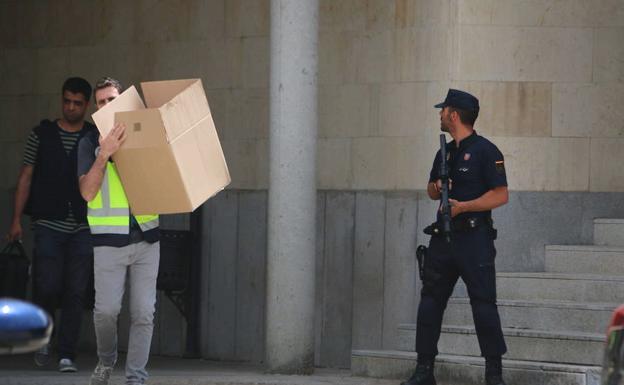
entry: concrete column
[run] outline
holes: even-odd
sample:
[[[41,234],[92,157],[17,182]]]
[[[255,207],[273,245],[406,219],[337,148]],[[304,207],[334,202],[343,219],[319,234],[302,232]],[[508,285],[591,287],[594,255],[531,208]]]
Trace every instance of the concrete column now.
[[[266,318],[266,362],[269,371],[280,373],[312,373],[314,363],[315,258],[316,172],[317,103],[317,82],[318,0],[271,0],[270,120],[270,166],[268,220],[267,291]]]

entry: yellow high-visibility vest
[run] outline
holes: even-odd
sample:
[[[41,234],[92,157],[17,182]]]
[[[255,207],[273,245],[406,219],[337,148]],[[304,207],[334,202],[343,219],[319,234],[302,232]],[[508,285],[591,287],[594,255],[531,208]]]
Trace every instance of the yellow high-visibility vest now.
[[[130,230],[130,211],[128,201],[115,166],[112,162],[107,162],[105,174],[103,178],[101,187],[96,196],[92,201],[88,202],[88,208],[87,219],[92,234],[129,234]],[[145,232],[158,227],[159,223],[159,219],[158,215],[137,215],[135,217],[142,231]]]

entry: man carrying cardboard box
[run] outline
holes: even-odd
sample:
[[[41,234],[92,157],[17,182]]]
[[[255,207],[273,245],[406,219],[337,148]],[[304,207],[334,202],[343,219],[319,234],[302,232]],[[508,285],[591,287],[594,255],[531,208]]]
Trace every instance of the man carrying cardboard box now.
[[[111,156],[120,148],[126,137],[125,125],[116,123],[112,130],[103,138],[96,131],[84,137],[79,143],[78,170],[80,192],[88,204],[87,219],[91,230],[94,247],[94,266],[96,297],[95,301],[94,320],[99,361],[91,377],[90,385],[107,385],[117,358],[117,321],[120,311],[127,277],[130,289],[130,317],[131,321],[126,366],[126,385],[144,384],[148,376],[145,368],[148,360],[152,336],[156,296],[156,283],[160,256],[158,220],[158,215],[132,215],[124,189]],[[96,105],[99,110],[122,93],[121,83],[111,78],[101,78],[93,91]]]

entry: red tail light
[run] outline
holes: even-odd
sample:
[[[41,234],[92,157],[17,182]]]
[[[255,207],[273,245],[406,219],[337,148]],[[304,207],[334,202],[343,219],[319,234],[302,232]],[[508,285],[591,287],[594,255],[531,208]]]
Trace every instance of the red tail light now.
[[[610,333],[610,332],[616,329],[620,329],[624,328],[624,305],[620,305],[612,314],[611,320],[608,327],[607,332],[607,337]]]
[[[607,336],[601,380],[601,385],[624,385],[624,305],[621,305],[613,312],[607,332]]]

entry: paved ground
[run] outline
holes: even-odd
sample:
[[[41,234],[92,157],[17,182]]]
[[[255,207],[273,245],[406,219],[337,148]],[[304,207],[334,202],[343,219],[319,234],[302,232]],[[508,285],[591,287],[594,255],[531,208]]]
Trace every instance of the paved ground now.
[[[261,368],[245,364],[214,362],[195,359],[152,357],[148,367],[151,376],[147,384],[154,385],[257,385],[398,385],[397,381],[380,380],[367,378],[352,377],[348,370],[319,369],[311,376],[294,376],[265,374]],[[80,357],[77,361],[79,372],[71,374],[63,374],[58,372],[54,364],[42,369],[35,367],[31,355],[21,355],[19,356],[0,356],[0,385],[88,385],[90,374],[97,361],[95,357]],[[110,385],[124,385],[123,356],[113,375]]]

